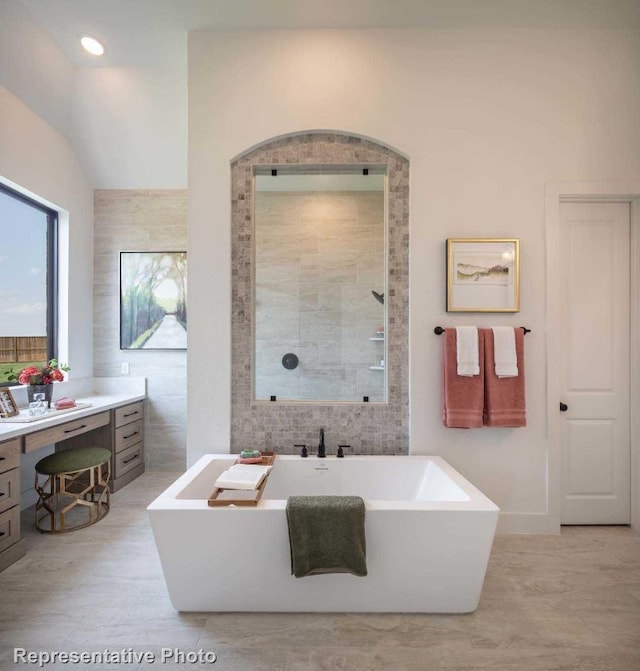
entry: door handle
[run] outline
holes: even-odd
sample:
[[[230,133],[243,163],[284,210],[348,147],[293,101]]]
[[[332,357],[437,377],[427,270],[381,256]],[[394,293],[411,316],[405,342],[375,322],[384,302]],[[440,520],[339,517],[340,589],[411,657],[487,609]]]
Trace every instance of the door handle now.
[[[559,403],[559,408],[561,412],[565,412],[568,410],[568,406],[566,403],[562,402]]]

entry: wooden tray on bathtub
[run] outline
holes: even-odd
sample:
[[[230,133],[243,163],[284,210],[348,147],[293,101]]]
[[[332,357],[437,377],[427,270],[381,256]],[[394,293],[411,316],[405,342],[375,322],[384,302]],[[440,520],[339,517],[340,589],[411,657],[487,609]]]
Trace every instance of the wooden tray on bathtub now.
[[[208,499],[208,506],[212,507],[233,506],[256,506],[261,498],[270,473],[266,474],[258,488],[253,490],[222,489],[216,487]],[[272,452],[261,452],[262,460],[255,465],[273,465],[276,455]]]

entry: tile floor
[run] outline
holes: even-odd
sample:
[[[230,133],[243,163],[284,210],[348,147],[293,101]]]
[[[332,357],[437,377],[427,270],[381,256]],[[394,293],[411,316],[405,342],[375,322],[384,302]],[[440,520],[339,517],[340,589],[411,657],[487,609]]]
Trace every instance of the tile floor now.
[[[43,669],[151,669],[205,668],[207,664],[160,663],[161,648],[178,648],[180,654],[214,651],[218,661],[209,667],[226,671],[474,671],[640,671],[640,534],[623,527],[566,527],[560,536],[496,536],[479,610],[469,615],[363,614],[178,614],[170,605],[145,509],[147,504],[175,478],[169,474],[147,473],[115,495],[109,515],[97,525],[62,536],[41,535],[32,529],[31,514],[23,517],[23,533],[27,542],[27,556],[0,574],[0,670],[38,668],[37,664],[13,663],[14,647],[26,648],[27,652],[133,650],[158,655],[155,664],[46,664]]]

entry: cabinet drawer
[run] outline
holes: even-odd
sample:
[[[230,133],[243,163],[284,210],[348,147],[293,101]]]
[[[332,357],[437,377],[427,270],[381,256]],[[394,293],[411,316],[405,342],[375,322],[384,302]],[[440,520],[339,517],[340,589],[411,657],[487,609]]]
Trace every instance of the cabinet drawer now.
[[[20,539],[20,506],[14,506],[14,507],[0,514],[0,552],[6,549],[15,543]]]
[[[115,480],[120,477],[143,462],[144,460],[144,456],[143,443],[141,442],[116,454],[114,459],[115,463],[114,474],[113,476]]]
[[[20,451],[20,439],[18,438],[1,443],[0,444],[0,473],[19,467]]]
[[[143,401],[134,403],[115,409],[115,426],[119,427],[142,418],[143,414]]]
[[[38,449],[44,446],[65,440],[110,423],[110,411],[100,413],[72,421],[25,436],[25,445],[24,449],[25,453]]]
[[[143,420],[139,420],[123,426],[116,429],[115,434],[115,452],[117,453],[125,449],[130,447],[143,440]]]
[[[19,469],[17,469],[0,474],[0,513],[18,504],[20,500],[19,483]]]

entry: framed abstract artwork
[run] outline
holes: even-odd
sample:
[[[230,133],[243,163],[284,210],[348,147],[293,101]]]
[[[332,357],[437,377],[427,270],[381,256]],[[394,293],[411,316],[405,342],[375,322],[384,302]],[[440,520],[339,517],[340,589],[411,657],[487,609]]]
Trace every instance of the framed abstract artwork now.
[[[454,238],[447,240],[447,292],[446,299],[448,312],[518,312],[520,299],[519,282],[519,240],[514,238]]]

